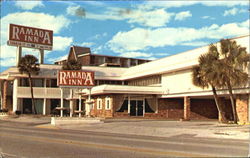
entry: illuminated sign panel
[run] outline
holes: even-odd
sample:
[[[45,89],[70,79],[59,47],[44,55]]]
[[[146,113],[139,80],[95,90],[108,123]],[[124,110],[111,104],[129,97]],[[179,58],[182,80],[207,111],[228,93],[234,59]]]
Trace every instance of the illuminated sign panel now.
[[[94,72],[89,71],[85,71],[67,70],[60,70],[59,72],[58,70],[58,75],[57,82],[58,86],[74,86],[85,87],[89,87],[94,86]]]
[[[20,46],[24,47],[41,49],[48,50],[52,50],[53,42],[53,31],[49,30],[24,26],[12,24],[10,24],[9,29],[9,38],[8,45],[16,46]]]

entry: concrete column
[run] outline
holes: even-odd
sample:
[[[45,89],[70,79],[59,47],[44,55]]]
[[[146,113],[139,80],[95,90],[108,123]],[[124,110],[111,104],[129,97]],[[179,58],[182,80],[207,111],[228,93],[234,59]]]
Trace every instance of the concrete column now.
[[[190,120],[190,98],[186,96],[184,98],[184,120]]]
[[[7,80],[4,80],[3,86],[3,90],[2,99],[3,97],[2,105],[2,109],[7,109],[7,96],[8,82]]]
[[[74,111],[73,104],[73,89],[70,89],[70,117],[74,116],[73,115],[73,109]]]
[[[86,100],[85,107],[85,112],[86,116],[90,117],[91,109],[92,109],[93,101],[91,99],[91,88],[89,88],[89,90],[88,99]]]
[[[159,109],[158,103],[158,99],[156,95],[155,98],[155,102],[156,108],[155,113],[158,113]]]
[[[248,124],[250,121],[250,93],[248,96]]]
[[[19,79],[17,77],[15,80],[14,78],[13,85],[13,110],[14,114],[17,110],[21,110],[20,109],[18,106],[18,101],[17,92]]]
[[[79,117],[81,117],[81,116],[82,106],[81,108],[82,103],[81,99],[81,95],[79,95],[79,109],[80,113],[79,111]]]
[[[48,99],[44,98],[43,105],[43,115],[46,115],[47,113],[46,114],[47,110],[47,100]]]
[[[17,47],[16,56],[17,54],[16,59],[16,65],[17,67],[19,63],[22,56],[22,47],[20,46]]]
[[[44,64],[44,50],[43,49],[39,49],[40,53],[39,60],[40,64]]]
[[[128,96],[128,114],[130,114],[130,96]]]
[[[60,108],[61,106],[60,115],[62,118],[63,116],[63,89],[61,87],[60,91],[61,89],[61,99],[60,106],[61,104]]]
[[[143,98],[143,118],[145,114],[145,98]]]
[[[70,99],[70,117],[74,116],[73,115],[74,108],[73,105],[74,107],[74,103],[73,99]]]

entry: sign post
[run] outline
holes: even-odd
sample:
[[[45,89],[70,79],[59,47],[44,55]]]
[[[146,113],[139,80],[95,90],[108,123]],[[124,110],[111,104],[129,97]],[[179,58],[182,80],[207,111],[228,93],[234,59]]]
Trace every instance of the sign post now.
[[[85,112],[86,116],[90,117],[90,112],[92,108],[93,102],[92,100],[91,102],[91,87],[95,86],[94,85],[94,72],[90,71],[72,70],[60,70],[59,72],[58,70],[57,83],[59,87],[68,87],[87,88],[89,89],[89,93],[88,98],[86,101],[85,108]],[[81,109],[81,105],[79,100],[79,111],[76,111],[79,113],[79,117],[80,117],[82,112]],[[70,111],[74,111],[71,109],[74,107],[70,106]],[[71,100],[73,95],[74,94],[71,94]],[[72,113],[69,115],[72,116]],[[61,109],[59,110],[62,110],[62,106]],[[63,98],[60,99],[63,100]],[[81,98],[80,96],[79,99]],[[61,97],[63,97],[62,95]]]

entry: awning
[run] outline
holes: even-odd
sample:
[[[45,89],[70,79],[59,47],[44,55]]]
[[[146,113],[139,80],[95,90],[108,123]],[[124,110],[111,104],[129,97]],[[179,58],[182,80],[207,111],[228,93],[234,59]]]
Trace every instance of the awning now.
[[[96,86],[91,89],[91,95],[108,94],[151,94],[149,95],[156,94],[161,95],[163,94],[162,87],[158,86],[137,86],[119,85],[99,85],[101,86]],[[84,95],[88,95],[88,90],[84,89],[80,94]]]

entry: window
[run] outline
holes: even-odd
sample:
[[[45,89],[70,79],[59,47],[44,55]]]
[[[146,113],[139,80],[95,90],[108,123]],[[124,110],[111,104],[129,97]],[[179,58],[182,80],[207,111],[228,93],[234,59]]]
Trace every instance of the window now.
[[[99,98],[97,100],[97,108],[98,110],[102,109],[102,100],[103,99]]]
[[[34,87],[44,87],[44,79],[32,79],[33,88]]]
[[[110,110],[111,108],[111,98],[110,97],[106,97],[105,100],[105,108],[106,110]]]

